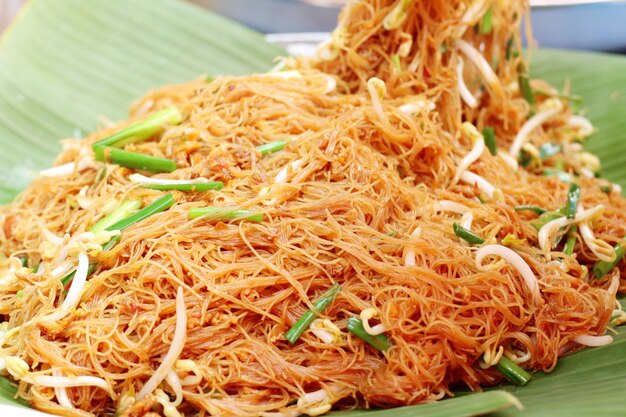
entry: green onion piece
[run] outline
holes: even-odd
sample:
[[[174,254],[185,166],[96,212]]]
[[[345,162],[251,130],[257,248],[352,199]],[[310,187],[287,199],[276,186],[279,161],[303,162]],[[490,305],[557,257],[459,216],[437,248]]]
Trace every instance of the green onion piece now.
[[[188,218],[192,219],[203,216],[208,216],[212,219],[219,220],[245,220],[257,222],[263,222],[263,213],[255,211],[238,209],[237,207],[204,207],[202,208],[193,208],[189,210]]]
[[[581,103],[584,101],[582,97],[578,95],[570,95],[559,93],[552,93],[545,91],[541,89],[535,89],[534,91],[536,95],[542,95],[542,96],[558,98],[572,102],[577,103]]]
[[[257,146],[256,149],[263,155],[265,155],[283,150],[285,146],[289,141],[290,140],[279,140]]]
[[[121,147],[127,144],[146,140],[161,130],[165,124],[176,125],[182,121],[182,116],[176,108],[172,107],[156,113],[142,121],[136,123],[114,134],[96,142],[92,145],[94,150],[99,147]]]
[[[608,262],[604,261],[600,261],[596,263],[593,269],[596,278],[600,278],[608,273],[623,259],[626,252],[626,245],[622,242],[614,246],[616,257],[614,261]],[[626,239],[626,237],[623,238]]]
[[[101,231],[106,230],[110,226],[116,223],[140,209],[143,200],[139,199],[135,200],[125,199],[118,207],[106,216],[101,219],[88,230],[93,233],[97,233]]]
[[[560,158],[559,158],[555,160],[554,166],[554,170],[559,171],[564,171],[565,169],[565,163],[564,159]]]
[[[503,355],[500,360],[496,365],[496,369],[502,374],[511,382],[517,385],[523,386],[531,379],[532,375],[520,367],[514,362]]]
[[[548,211],[547,210],[538,206],[532,205],[521,205],[519,206],[515,206],[514,209],[516,211],[532,211],[540,215],[545,213]]]
[[[397,73],[401,73],[402,71],[402,65],[400,60],[400,56],[398,54],[394,54],[393,56],[392,54],[392,61],[394,68]]]
[[[398,232],[397,231],[393,231],[388,233],[387,232],[387,236],[392,237],[392,238],[397,236],[398,234]]]
[[[16,293],[16,297],[18,298],[22,298],[23,296],[23,290],[18,290]]]
[[[116,164],[122,166],[135,169],[145,170],[153,172],[171,172],[177,169],[177,165],[174,161],[143,154],[139,153],[131,152],[111,147],[98,147],[93,149],[97,160]]]
[[[315,312],[310,309],[308,309],[286,333],[284,338],[292,344],[294,344],[300,337],[305,330],[309,328],[311,324],[323,310],[327,308],[341,290],[341,286],[339,284],[335,283],[332,287],[323,294],[314,302]]]
[[[523,167],[527,167],[532,163],[534,159],[532,155],[529,154],[529,153],[522,149],[519,156],[518,160],[520,165]]]
[[[559,180],[560,181],[566,183],[571,183],[573,179],[571,175],[568,173],[560,170],[552,169],[545,169],[544,171],[544,175],[547,176],[556,176]]]
[[[120,242],[122,236],[118,235],[117,236],[113,236],[107,243],[102,246],[102,250],[103,252],[108,250],[115,246],[116,244]]]
[[[567,202],[565,206],[565,214],[568,219],[574,219],[580,196],[581,188],[576,184],[571,182],[568,192],[567,198]]]
[[[167,194],[135,213],[108,227],[107,230],[119,230],[121,231],[153,215],[164,211],[174,205],[175,200],[172,194]]]
[[[102,181],[106,174],[106,166],[103,166],[98,172],[95,179],[94,184],[98,184],[101,180]]]
[[[350,317],[347,324],[348,331],[352,333],[366,342],[375,348],[381,351],[385,351],[390,348],[391,344],[387,336],[383,334],[378,335],[374,336],[367,333],[364,328],[361,320],[355,317]]]
[[[63,287],[65,287],[70,284],[74,277],[77,271],[73,271],[67,275],[63,278],[61,280]],[[98,265],[94,263],[90,263],[88,266],[87,276],[90,276],[95,270],[97,266]],[[114,240],[114,238],[109,241],[110,242]],[[103,247],[103,250],[106,245],[106,243]],[[116,243],[120,241],[117,239]]]
[[[603,185],[605,186],[600,186],[601,191],[605,192],[606,193],[611,193],[612,191],[612,187],[609,185]]]
[[[28,257],[26,256],[19,256],[18,259],[20,259],[21,265],[23,267],[28,268]]]
[[[176,190],[186,192],[206,191],[211,190],[215,190],[219,191],[224,187],[224,183],[220,181],[216,181],[212,182],[193,182],[177,184],[163,184],[149,183],[141,185],[142,188],[165,191],[170,190]]]
[[[483,128],[482,133],[484,138],[485,144],[489,150],[491,154],[495,156],[497,153],[496,141],[495,134],[493,127],[487,127]]]
[[[540,157],[543,160],[547,159],[559,153],[562,149],[561,145],[559,145],[551,143],[547,143],[539,147],[539,151]]]
[[[172,206],[175,202],[174,197],[170,194],[166,194],[166,195],[155,201],[141,210],[105,228],[105,229],[110,231],[115,230],[119,230],[121,231],[131,226],[136,223],[165,210]],[[107,243],[102,246],[102,251],[104,252],[110,249],[118,243],[122,239],[119,235],[111,238]],[[75,271],[60,279],[64,287],[68,285],[71,282],[75,275]],[[91,262],[88,267],[87,277],[89,276],[95,271],[97,264]]]
[[[556,211],[546,212],[539,216],[538,218],[531,222],[531,225],[538,231],[546,224],[551,221],[560,218],[564,216],[564,214],[561,209],[560,211]]]
[[[506,60],[510,60],[511,59],[513,54],[512,55],[514,41],[513,37],[512,37],[508,39],[506,45],[506,49],[505,56]]]
[[[492,19],[492,14],[493,12],[491,6],[485,13],[483,16],[480,26],[480,30],[481,34],[486,35],[490,34],[492,31],[493,26]]]
[[[534,93],[530,85],[529,79],[527,76],[519,74],[518,80],[520,91],[525,100],[533,107],[535,103],[535,98]]]
[[[209,83],[215,80],[215,77],[213,75],[207,74],[208,75],[204,75],[204,80],[208,83]]]
[[[61,284],[62,282],[63,287],[65,287],[72,281],[74,277],[76,272],[74,271],[72,272],[61,279]],[[90,262],[89,266],[93,265]],[[88,271],[88,276],[90,273],[88,269]]]
[[[449,48],[447,44],[444,41],[440,47],[440,49],[441,53],[445,53],[448,52]]]
[[[282,59],[278,61],[268,72],[269,73],[281,72],[286,70],[286,63],[284,59]]]
[[[485,240],[471,231],[456,223],[453,223],[453,230],[456,236],[461,238],[470,244],[484,244]]]
[[[576,242],[577,241],[576,236],[577,236],[578,228],[576,224],[575,224],[570,227],[570,228],[567,234],[567,239],[563,252],[567,255],[572,255],[574,251]]]
[[[518,246],[526,242],[526,239],[523,239],[517,238],[517,236],[513,234],[507,234],[503,240],[502,238],[502,244],[506,246]]]

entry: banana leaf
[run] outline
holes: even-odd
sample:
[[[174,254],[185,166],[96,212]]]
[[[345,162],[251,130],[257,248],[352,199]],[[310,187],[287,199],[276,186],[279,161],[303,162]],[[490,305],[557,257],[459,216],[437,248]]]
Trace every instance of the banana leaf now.
[[[102,118],[113,120],[123,119],[131,102],[150,89],[166,83],[182,82],[207,74],[241,74],[265,71],[272,66],[273,59],[285,51],[264,41],[260,35],[190,4],[174,0],[32,0],[0,41],[0,160],[0,203],[9,201],[32,180],[38,171],[49,166],[60,149],[59,138],[78,137],[97,128]],[[456,398],[432,404],[401,408],[390,411],[358,411],[334,413],[338,416],[455,417],[487,414],[500,417],[585,417],[591,415],[626,415],[626,396],[620,394],[620,387],[626,386],[626,335],[620,333],[611,345],[602,348],[586,349],[561,360],[551,374],[538,373],[526,387],[502,386],[482,394],[462,393]],[[597,131],[584,146],[601,157],[604,176],[626,187],[626,58],[602,54],[541,50],[532,53],[532,74],[559,86],[569,79],[573,93],[585,98],[580,108],[596,126]],[[13,416],[39,415],[14,398],[15,389],[6,379],[0,378],[0,411]],[[523,404],[523,411],[517,410],[515,396]]]
[[[131,102],[151,89],[167,83],[185,82],[203,75],[231,74],[235,75],[267,71],[272,65],[273,58],[284,53],[282,49],[263,40],[262,35],[187,3],[168,0],[58,0],[52,1],[32,0],[4,35],[0,43],[0,179],[0,203],[10,201],[15,194],[27,186],[39,170],[50,165],[60,148],[60,138],[79,137],[96,128],[102,119],[117,120],[124,119]]]

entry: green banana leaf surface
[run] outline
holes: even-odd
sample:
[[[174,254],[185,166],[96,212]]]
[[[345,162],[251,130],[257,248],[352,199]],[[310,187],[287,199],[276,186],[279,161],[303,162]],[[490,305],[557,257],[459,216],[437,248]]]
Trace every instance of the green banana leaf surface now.
[[[132,101],[152,88],[168,83],[182,82],[209,74],[242,74],[267,71],[283,50],[264,41],[260,35],[211,13],[184,2],[173,0],[31,0],[0,42],[0,203],[8,202],[33,179],[39,170],[49,167],[60,148],[59,139],[71,137],[78,138],[97,128],[102,120],[123,120]],[[611,345],[582,351],[562,359],[551,374],[538,373],[526,387],[503,386],[478,394],[470,393],[437,403],[389,410],[338,412],[336,416],[455,417],[489,414],[500,417],[574,417],[626,415],[626,335],[618,334]],[[540,50],[532,52],[532,75],[546,80],[558,87],[570,82],[572,92],[585,98],[579,109],[593,122],[597,131],[584,145],[600,157],[603,164],[602,175],[626,187],[626,58],[603,54]],[[14,399],[15,389],[7,379],[0,378],[0,407],[7,404],[24,407],[24,403]],[[19,416],[25,409],[14,408],[11,415]]]

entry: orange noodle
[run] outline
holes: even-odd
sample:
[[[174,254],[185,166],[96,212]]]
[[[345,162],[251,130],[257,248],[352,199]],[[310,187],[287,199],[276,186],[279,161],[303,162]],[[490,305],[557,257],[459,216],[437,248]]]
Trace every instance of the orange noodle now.
[[[586,119],[573,113],[554,88],[539,80],[529,80],[531,89],[542,91],[531,105],[524,96],[527,69],[521,55],[520,21],[527,11],[527,2],[439,0],[423,1],[348,1],[331,40],[321,46],[315,59],[284,59],[285,70],[239,77],[225,76],[157,89],[132,105],[129,121],[98,131],[81,141],[66,141],[53,169],[45,171],[10,204],[1,209],[2,245],[0,312],[3,316],[0,364],[19,386],[19,395],[41,410],[66,416],[163,414],[167,415],[279,416],[316,415],[335,409],[401,406],[442,399],[460,385],[476,391],[504,380],[497,367],[505,356],[526,371],[553,370],[560,356],[585,345],[605,345],[618,290],[625,290],[621,245],[626,234],[626,204],[618,186],[594,177],[600,164],[577,143],[594,130]],[[123,166],[115,146],[133,154],[168,159],[161,173]],[[99,141],[147,118],[157,125],[141,138]],[[262,152],[257,146],[285,140],[274,152]],[[174,189],[186,183],[187,191],[155,189],[155,182]],[[135,212],[133,223],[122,223]]]

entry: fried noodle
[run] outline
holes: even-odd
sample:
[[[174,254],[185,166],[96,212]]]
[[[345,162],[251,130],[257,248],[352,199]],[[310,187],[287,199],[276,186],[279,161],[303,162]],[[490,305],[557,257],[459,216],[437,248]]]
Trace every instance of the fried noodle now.
[[[225,76],[159,88],[133,104],[128,121],[96,132],[81,141],[66,141],[54,165],[66,168],[45,173],[0,212],[3,237],[0,312],[4,318],[1,353],[7,371],[19,385],[19,395],[41,410],[68,416],[162,413],[168,417],[180,415],[264,416],[319,415],[331,409],[390,407],[440,400],[462,385],[476,391],[504,379],[494,366],[504,354],[526,370],[552,371],[560,356],[584,345],[610,343],[605,334],[615,306],[615,291],[626,289],[623,262],[600,279],[591,272],[599,258],[577,233],[573,254],[564,253],[565,231],[557,228],[545,242],[534,225],[539,215],[514,207],[533,204],[555,213],[567,202],[569,185],[543,171],[557,166],[581,187],[580,208],[604,207],[582,223],[587,235],[602,247],[619,245],[626,234],[626,202],[616,186],[589,174],[592,159],[575,142],[591,132],[582,129],[565,99],[538,96],[531,106],[517,83],[527,70],[521,52],[520,21],[528,11],[527,1],[433,0],[429,1],[353,0],[345,6],[331,40],[320,46],[317,58],[284,59],[289,74],[274,72],[237,77]],[[224,189],[192,192],[172,191],[176,204],[121,231],[118,244],[103,250],[103,245],[115,235],[84,234],[127,200],[145,206],[165,195],[129,178],[138,171],[94,158],[93,143],[170,106],[179,110],[183,121],[169,124],[145,141],[126,144],[124,150],[174,160],[178,168],[170,173],[139,172],[152,179],[222,181]],[[507,152],[526,122],[543,111],[550,112],[537,127],[528,128],[520,148],[525,167],[488,151],[477,137],[484,127],[493,127],[500,152]],[[294,344],[285,339],[285,332],[335,283],[342,289]],[[263,213],[263,222],[205,216],[189,219],[190,208],[231,207]],[[379,351],[347,330],[349,318],[365,317],[366,329],[385,333],[390,348]],[[485,241],[484,245],[463,243],[452,229],[463,218],[464,226]],[[286,139],[285,150],[262,155],[255,146]],[[549,142],[560,146],[557,156],[537,158],[538,149]],[[489,34],[480,30],[481,18],[491,9],[493,25]],[[556,94],[556,90],[538,79],[530,85]],[[71,284],[60,279],[75,268],[81,263]],[[86,256],[96,271],[84,279]],[[78,299],[69,307],[63,302],[70,293]],[[466,160],[478,140],[482,145]],[[574,216],[562,224],[577,224]],[[19,264],[23,256],[31,267]]]

